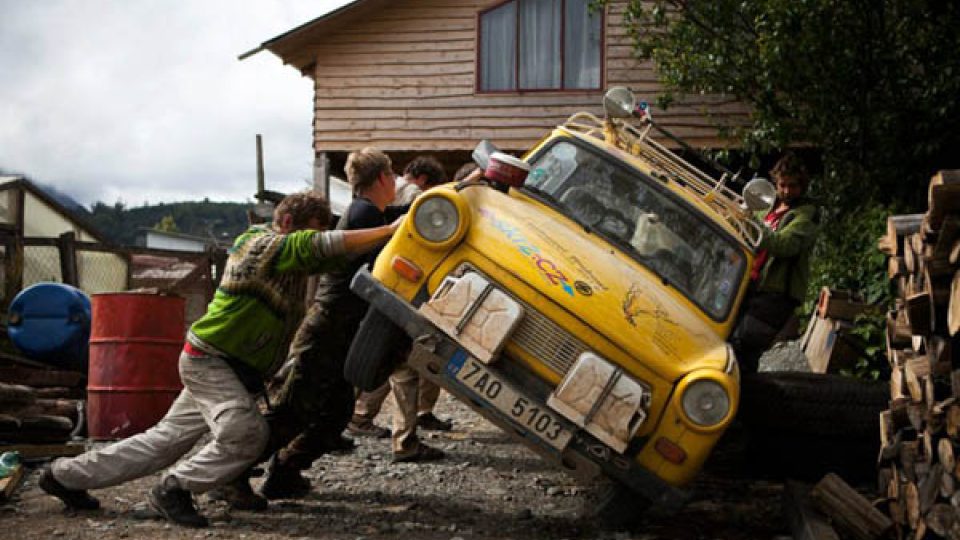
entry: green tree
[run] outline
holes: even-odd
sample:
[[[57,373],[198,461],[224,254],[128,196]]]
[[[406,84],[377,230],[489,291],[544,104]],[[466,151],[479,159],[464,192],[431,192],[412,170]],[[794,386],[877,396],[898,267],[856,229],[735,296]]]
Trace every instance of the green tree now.
[[[165,215],[153,228],[156,230],[166,232],[179,232],[175,219],[172,215]]]
[[[731,95],[753,107],[751,125],[730,128],[749,153],[761,154],[793,144],[810,144],[822,151],[825,172],[817,188],[832,208],[850,209],[867,200],[880,202],[905,201],[913,207],[922,203],[921,190],[935,170],[956,159],[951,155],[960,144],[960,13],[960,4],[933,0],[659,0],[651,1],[630,0],[625,16],[639,56],[655,60],[659,76],[669,90],[660,104],[665,107],[678,94],[706,93]]]
[[[923,211],[926,206],[926,186],[936,169],[958,167],[957,150],[960,146],[960,40],[960,3],[932,0],[629,0],[624,16],[638,57],[654,60],[659,77],[667,91],[658,103],[662,108],[686,94],[720,94],[735,97],[753,109],[748,126],[724,126],[725,133],[740,140],[746,155],[756,158],[793,145],[811,146],[821,153],[824,173],[813,185],[825,208],[824,226],[816,247],[808,299],[824,285],[855,290],[880,307],[890,302],[884,259],[876,247],[876,239],[885,231],[885,219],[889,214]],[[858,325],[872,361],[857,366],[859,374],[876,374],[882,362],[882,316]]]

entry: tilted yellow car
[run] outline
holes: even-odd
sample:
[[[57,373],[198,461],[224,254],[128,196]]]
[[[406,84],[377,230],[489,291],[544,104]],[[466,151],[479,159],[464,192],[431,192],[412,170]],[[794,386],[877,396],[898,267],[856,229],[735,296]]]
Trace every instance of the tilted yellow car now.
[[[648,132],[657,126],[646,116],[637,128],[626,119],[635,114],[635,97],[620,87],[605,96],[606,120],[581,112],[551,132],[520,160],[495,153],[486,169],[530,170],[523,185],[510,187],[484,180],[448,184],[428,191],[416,201],[402,227],[383,250],[371,272],[360,270],[351,287],[373,306],[356,337],[344,373],[361,388],[376,387],[392,369],[388,353],[400,329],[414,340],[409,364],[548,460],[581,477],[606,476],[616,481],[619,504],[644,500],[672,506],[684,500],[683,486],[694,477],[734,416],[740,396],[737,362],[726,342],[748,283],[748,272],[761,231],[749,218],[744,198],[724,185],[729,178],[714,179],[651,139]],[[742,193],[752,209],[772,202],[773,188],[765,181],[753,181]]]

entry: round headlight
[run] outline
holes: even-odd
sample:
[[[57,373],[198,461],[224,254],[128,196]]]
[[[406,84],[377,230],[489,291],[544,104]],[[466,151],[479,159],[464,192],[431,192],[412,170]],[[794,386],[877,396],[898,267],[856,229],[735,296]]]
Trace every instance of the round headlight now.
[[[724,388],[714,380],[699,380],[689,385],[685,390],[682,400],[682,404],[685,415],[695,424],[706,427],[718,424],[727,416],[730,408],[730,400]]]
[[[435,196],[429,198],[419,205],[414,218],[414,225],[419,235],[430,242],[443,242],[454,235],[459,225],[460,216],[454,203],[443,197]]]

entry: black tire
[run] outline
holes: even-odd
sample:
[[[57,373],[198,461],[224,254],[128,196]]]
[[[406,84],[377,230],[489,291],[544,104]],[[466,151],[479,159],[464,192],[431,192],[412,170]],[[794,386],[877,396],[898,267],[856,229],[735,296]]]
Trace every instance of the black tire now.
[[[385,383],[400,358],[400,352],[404,346],[404,341],[408,339],[405,332],[379,311],[371,307],[367,312],[355,335],[344,365],[344,378],[362,391],[372,391]]]
[[[636,530],[642,525],[645,512],[650,508],[651,504],[647,498],[635,492],[620,482],[609,478],[604,478],[597,483],[593,494],[585,499],[585,513],[587,518],[594,522],[597,527],[606,530]]]
[[[753,428],[776,429],[788,428],[793,433],[850,439],[869,438],[879,440],[879,413],[889,406],[889,385],[881,382],[868,381],[835,375],[794,372],[769,372],[744,376],[741,388],[741,405],[739,415],[745,424]]]
[[[867,480],[875,476],[875,461],[879,446],[879,413],[889,407],[889,386],[885,383],[866,381],[834,375],[786,372],[750,374],[742,380],[742,399],[738,416],[747,434],[747,460],[767,475],[817,480],[828,472],[834,472],[851,481]]]

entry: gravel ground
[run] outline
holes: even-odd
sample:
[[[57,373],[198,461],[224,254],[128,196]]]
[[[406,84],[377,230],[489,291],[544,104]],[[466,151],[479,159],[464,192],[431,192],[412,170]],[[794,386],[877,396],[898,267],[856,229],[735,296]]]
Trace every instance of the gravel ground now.
[[[207,538],[290,539],[440,539],[444,540],[499,539],[755,539],[778,538],[789,534],[781,516],[781,483],[747,478],[738,471],[736,449],[721,450],[693,486],[693,499],[680,513],[672,516],[650,514],[641,528],[633,532],[605,530],[583,515],[597,487],[583,485],[548,464],[461,404],[444,394],[437,409],[438,416],[455,419],[453,432],[421,434],[426,442],[447,451],[447,459],[429,464],[391,464],[388,440],[358,439],[354,453],[323,457],[308,473],[315,486],[306,499],[272,502],[267,512],[230,511],[224,503],[199,498],[201,511],[213,521],[210,529],[185,529],[149,516],[142,501],[158,475],[96,492],[104,508],[94,512],[67,512],[58,501],[40,492],[34,471],[9,504],[0,507],[0,538],[34,539]],[[389,426],[388,410],[377,421]]]

